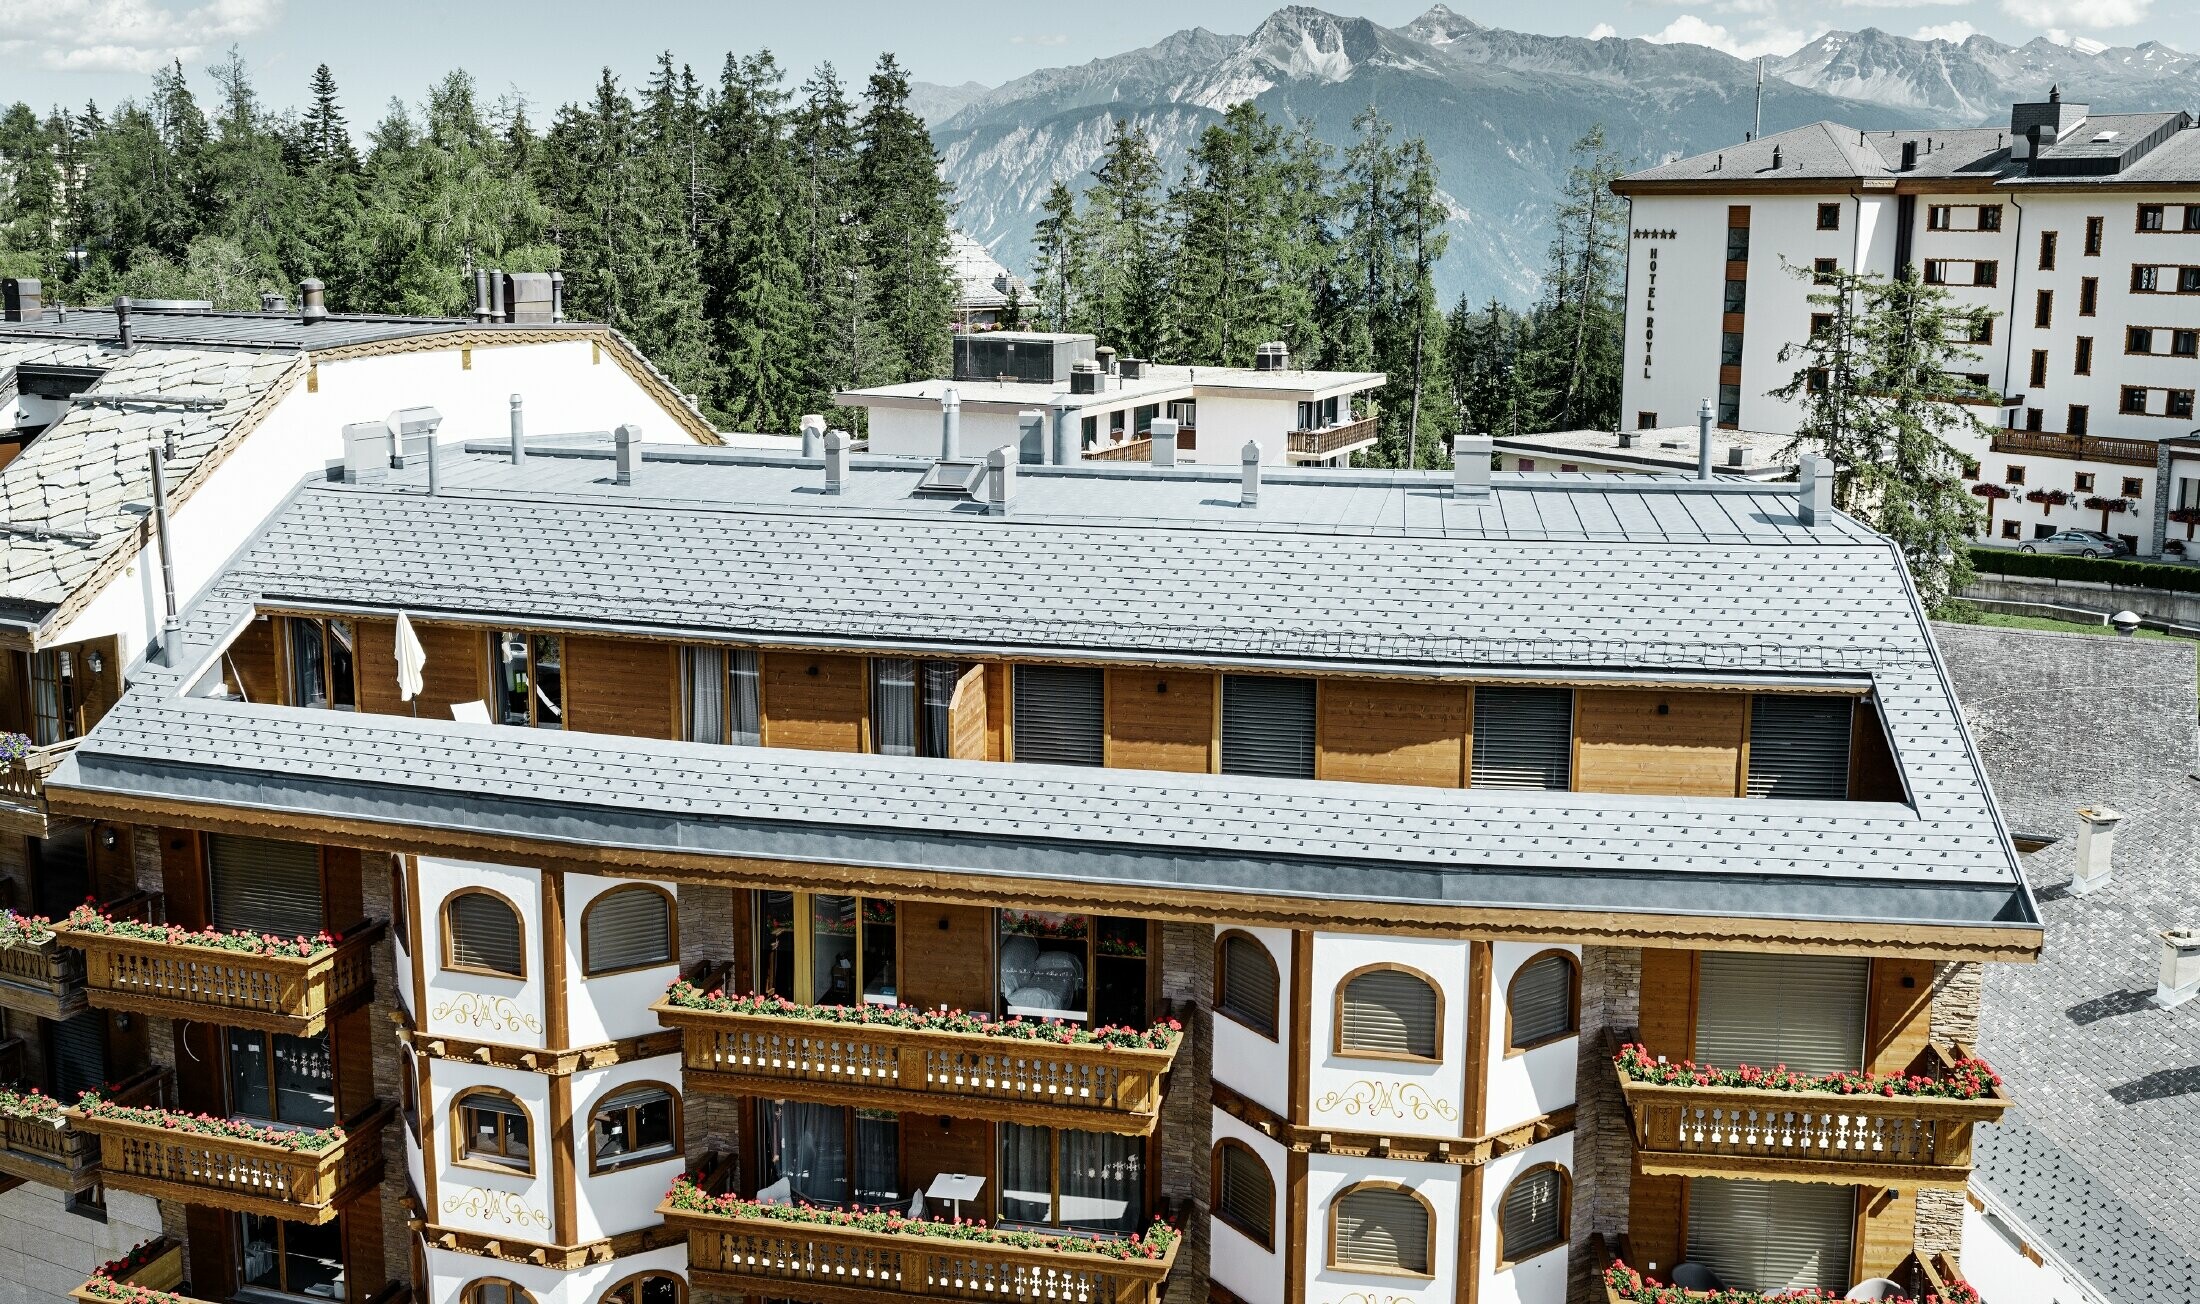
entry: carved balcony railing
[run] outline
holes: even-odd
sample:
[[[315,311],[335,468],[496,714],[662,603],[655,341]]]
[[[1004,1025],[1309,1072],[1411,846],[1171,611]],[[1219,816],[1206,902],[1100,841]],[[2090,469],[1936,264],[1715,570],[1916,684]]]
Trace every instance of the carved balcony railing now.
[[[1288,437],[1288,453],[1294,457],[1321,459],[1370,444],[1376,440],[1379,432],[1379,419],[1371,416],[1323,429],[1306,429],[1290,431]]]
[[[12,1114],[0,1120],[0,1173],[73,1193],[88,1189],[98,1178],[101,1153],[97,1136],[75,1125],[57,1105],[53,1114]],[[101,1095],[122,1105],[157,1106],[161,1101],[167,1077],[166,1069],[145,1070]]]
[[[82,953],[64,944],[57,934],[36,942],[23,937],[0,945],[0,1005],[54,1021],[72,1017],[86,1009]]]
[[[1976,1099],[1910,1095],[1849,1094],[1703,1085],[1658,1085],[1632,1080],[1624,1070],[1615,1070],[1632,1117],[1637,1169],[1651,1175],[1708,1176],[1962,1189],[1971,1172],[1973,1125],[1999,1120],[2009,1102],[1998,1086]],[[1969,1055],[1964,1047],[1928,1048],[1913,1071],[1940,1078]]]
[[[358,1194],[380,1182],[383,1171],[382,1129],[392,1110],[379,1104],[344,1127],[343,1135],[319,1151],[304,1151],[259,1140],[234,1138],[134,1119],[103,1117],[73,1107],[66,1112],[71,1125],[98,1137],[104,1185],[179,1203],[217,1208],[312,1224],[327,1224]]]
[[[75,746],[75,739],[56,744],[32,748],[26,755],[0,764],[0,829],[42,837],[50,831],[45,789],[47,777]]]
[[[86,993],[92,1006],[164,1015],[299,1036],[315,1036],[324,1029],[330,1016],[367,999],[372,993],[372,947],[386,927],[379,921],[350,933],[329,950],[311,958],[260,955],[192,944],[80,931],[57,925],[67,944],[84,952]]]
[[[84,1304],[116,1304],[124,1300],[148,1304],[164,1304],[168,1300],[182,1300],[190,1298],[176,1293],[183,1281],[185,1263],[183,1245],[164,1236],[136,1248],[123,1261],[105,1266],[83,1285],[70,1290],[70,1298]],[[150,1297],[141,1292],[154,1292]]]
[[[685,1082],[694,1090],[1141,1135],[1154,1131],[1162,1097],[1162,1082],[1182,1041],[1163,1049],[1064,1044],[960,1032],[913,1029],[695,1009],[660,1000],[652,1009],[666,1026],[682,1030]]]
[[[2061,459],[2098,461],[2112,464],[2151,467],[2157,466],[2159,445],[2150,440],[2065,434],[2056,432],[1997,429],[1992,434],[1993,452],[2039,455]]]

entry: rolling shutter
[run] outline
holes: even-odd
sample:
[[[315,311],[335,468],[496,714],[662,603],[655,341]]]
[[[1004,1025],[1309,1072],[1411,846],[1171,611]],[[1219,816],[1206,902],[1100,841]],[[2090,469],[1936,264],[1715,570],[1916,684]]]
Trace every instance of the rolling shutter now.
[[[315,846],[240,836],[213,834],[208,837],[212,922],[217,929],[262,932],[286,938],[315,935],[324,927],[319,857]]]
[[[1016,668],[1014,703],[1014,760],[1018,762],[1099,767],[1104,763],[1104,682],[1101,670],[1093,668],[1024,665]]]
[[[668,963],[673,960],[669,912],[666,897],[652,888],[635,886],[610,890],[591,901],[582,918],[586,939],[585,972],[590,975]]]
[[[1786,1065],[1796,1071],[1819,1074],[1862,1067],[1869,961],[1863,958],[1781,954],[1704,953],[1701,958],[1694,1060],[1718,1067]]]
[[[1499,1213],[1504,1260],[1516,1262],[1560,1243],[1565,1239],[1565,1180],[1555,1169],[1542,1169],[1514,1182],[1505,1192]]]
[[[1340,1045],[1344,1051],[1369,1051],[1434,1058],[1436,1051],[1436,995],[1430,985],[1413,975],[1397,970],[1379,969],[1363,973],[1349,982],[1344,990],[1341,1005]]]
[[[92,1010],[69,1019],[48,1022],[47,1059],[50,1089],[54,1099],[73,1105],[82,1092],[103,1090],[106,1083],[105,1011]]]
[[[1316,689],[1314,680],[1282,677],[1225,675],[1220,766],[1223,773],[1299,778],[1314,778]]]
[[[1472,726],[1473,744],[1470,786],[1478,788],[1544,790],[1565,790],[1570,787],[1573,699],[1571,689],[1481,687],[1474,690]]]
[[[1833,1184],[1700,1178],[1689,1180],[1687,1198],[1687,1257],[1711,1269],[1727,1287],[1772,1292],[1811,1288],[1842,1291],[1851,1283],[1851,1246],[1855,1206],[1854,1187]]]
[[[1409,1193],[1383,1188],[1350,1191],[1339,1198],[1335,1213],[1335,1262],[1340,1267],[1377,1267],[1417,1273],[1428,1272],[1429,1215],[1425,1207]]]
[[[1265,1244],[1272,1244],[1274,1219],[1274,1181],[1266,1166],[1251,1149],[1241,1144],[1224,1144],[1220,1150],[1218,1208],[1228,1220],[1248,1235]]]
[[[1841,800],[1848,796],[1849,755],[1854,701],[1847,697],[1758,695],[1753,698],[1750,729],[1747,797],[1758,798]]]
[[[1264,946],[1249,936],[1232,936],[1224,940],[1222,948],[1222,990],[1217,1004],[1240,1023],[1272,1037],[1276,1034],[1280,984],[1278,968]]]
[[[1527,964],[1514,977],[1509,987],[1510,1045],[1514,1048],[1531,1046],[1559,1038],[1575,1031],[1575,966],[1563,955],[1547,954]]]
[[[521,928],[516,912],[502,900],[483,892],[469,891],[450,900],[445,913],[448,952],[452,965],[517,976],[524,972]]]

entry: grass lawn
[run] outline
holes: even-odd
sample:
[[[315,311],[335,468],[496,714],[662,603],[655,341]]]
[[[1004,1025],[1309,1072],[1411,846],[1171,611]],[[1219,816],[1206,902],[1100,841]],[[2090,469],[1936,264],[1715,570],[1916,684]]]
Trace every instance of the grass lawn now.
[[[2020,629],[2114,637],[2119,636],[2113,626],[2082,624],[2043,617],[2003,613],[1972,607],[1961,617],[1946,623],[2001,628]],[[2171,639],[2179,637],[2160,631],[2142,628],[2134,636],[2144,639]]]

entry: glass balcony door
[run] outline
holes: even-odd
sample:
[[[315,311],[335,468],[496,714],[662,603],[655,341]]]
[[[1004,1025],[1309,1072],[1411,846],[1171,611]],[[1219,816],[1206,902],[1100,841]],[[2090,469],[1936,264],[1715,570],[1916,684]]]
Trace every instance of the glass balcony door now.
[[[788,1101],[760,1101],[757,1106],[759,1198],[780,1202],[800,1202],[835,1207],[899,1207],[908,1201],[900,1180],[900,1129],[898,1116],[890,1112]]]

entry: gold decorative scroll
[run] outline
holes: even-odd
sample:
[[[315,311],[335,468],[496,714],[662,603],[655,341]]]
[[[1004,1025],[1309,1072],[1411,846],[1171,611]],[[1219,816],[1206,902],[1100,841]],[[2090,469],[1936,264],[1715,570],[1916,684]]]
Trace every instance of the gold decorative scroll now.
[[[1441,1120],[1454,1122],[1458,1113],[1451,1103],[1435,1096],[1417,1082],[1389,1082],[1370,1079],[1358,1079],[1341,1088],[1324,1093],[1315,1103],[1320,1110],[1339,1110],[1347,1116],[1385,1117],[1413,1121]]]

